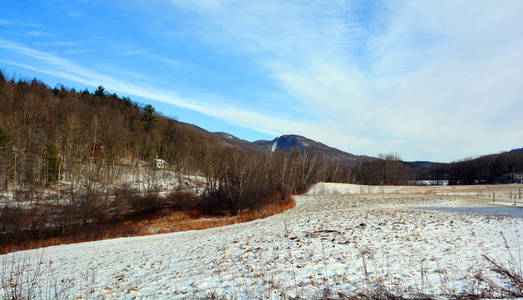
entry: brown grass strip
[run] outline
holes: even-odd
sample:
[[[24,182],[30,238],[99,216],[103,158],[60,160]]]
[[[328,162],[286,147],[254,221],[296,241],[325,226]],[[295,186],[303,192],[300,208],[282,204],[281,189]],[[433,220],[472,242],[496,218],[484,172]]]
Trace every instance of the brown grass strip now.
[[[244,210],[235,216],[221,216],[223,217],[201,215],[198,211],[172,211],[163,214],[150,216],[142,220],[134,221],[128,221],[117,223],[108,223],[92,224],[86,225],[82,235],[78,236],[63,236],[29,241],[22,244],[8,244],[0,250],[0,254],[4,254],[17,251],[34,249],[53,246],[85,242],[124,237],[141,236],[176,232],[192,230],[200,230],[242,223],[264,218],[281,213],[296,206],[295,200],[291,197],[279,203],[267,205],[257,209]]]

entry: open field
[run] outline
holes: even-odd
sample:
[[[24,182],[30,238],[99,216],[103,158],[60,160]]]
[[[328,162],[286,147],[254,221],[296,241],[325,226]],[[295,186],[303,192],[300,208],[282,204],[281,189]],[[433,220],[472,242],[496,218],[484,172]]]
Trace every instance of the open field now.
[[[39,270],[34,290],[41,294],[52,295],[58,286],[67,298],[95,298],[99,296],[109,298],[154,297],[158,298],[215,297],[278,298],[284,296],[310,298],[317,298],[327,294],[333,297],[345,297],[361,293],[380,285],[402,294],[454,295],[462,293],[477,293],[483,286],[473,277],[478,274],[498,282],[482,255],[486,255],[501,262],[508,262],[511,258],[507,246],[521,267],[523,218],[515,216],[479,215],[462,214],[457,211],[440,211],[462,207],[491,207],[490,200],[458,194],[462,192],[478,193],[463,187],[457,195],[420,192],[405,193],[376,190],[381,194],[329,194],[320,184],[311,189],[310,194],[295,197],[296,207],[281,214],[245,223],[210,229],[82,243],[0,255],[4,276],[9,276],[13,260],[24,263],[12,278],[13,282],[22,282],[20,274],[32,274]],[[348,192],[355,186],[338,184],[335,190]],[[519,212],[522,208],[506,206]]]
[[[489,200],[488,205],[513,205],[515,202],[517,206],[523,206],[523,184],[478,185],[433,186],[377,186],[350,184],[326,183],[318,183],[311,188],[307,194],[332,194],[336,195],[341,194],[417,194],[443,196],[464,196],[469,197],[474,200]],[[485,201],[474,201],[475,205],[484,205]]]

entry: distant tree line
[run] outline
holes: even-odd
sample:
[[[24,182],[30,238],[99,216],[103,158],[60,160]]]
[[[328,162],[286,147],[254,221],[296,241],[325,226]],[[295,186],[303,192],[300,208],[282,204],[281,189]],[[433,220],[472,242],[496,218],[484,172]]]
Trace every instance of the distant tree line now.
[[[408,164],[402,161],[398,154],[392,153],[390,154],[379,154],[377,159],[367,162],[359,164],[353,168],[354,179],[356,183],[372,185],[408,185],[411,180],[416,176]]]
[[[470,158],[446,164],[442,164],[436,165],[428,172],[427,176],[436,179],[445,179],[449,181],[449,184],[491,184],[514,183],[521,183],[523,179],[523,150],[516,150],[499,154],[483,156],[475,159]]]

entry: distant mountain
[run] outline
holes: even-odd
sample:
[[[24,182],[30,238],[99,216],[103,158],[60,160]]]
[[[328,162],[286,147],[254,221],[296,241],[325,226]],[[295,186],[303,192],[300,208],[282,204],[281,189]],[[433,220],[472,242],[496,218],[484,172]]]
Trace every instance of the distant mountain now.
[[[365,162],[377,159],[376,158],[351,154],[310,139],[299,135],[284,135],[276,138],[270,141],[266,140],[260,140],[252,142],[245,141],[227,133],[219,132],[214,133],[220,137],[223,143],[230,146],[237,147],[252,151],[265,153],[270,152],[281,153],[297,151],[307,151],[308,154],[322,156],[327,155],[331,161],[338,161],[344,165],[354,165],[361,162]]]
[[[253,142],[255,144],[259,146],[264,148],[269,149],[274,152],[277,151],[307,150],[311,150],[322,151],[327,152],[332,150],[332,149],[336,150],[338,149],[331,148],[321,143],[312,140],[302,136],[296,135],[283,135],[271,141],[261,140]]]

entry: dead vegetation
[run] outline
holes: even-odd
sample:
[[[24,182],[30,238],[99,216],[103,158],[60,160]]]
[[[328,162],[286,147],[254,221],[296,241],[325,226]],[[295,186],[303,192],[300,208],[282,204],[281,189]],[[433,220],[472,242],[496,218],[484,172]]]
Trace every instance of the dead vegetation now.
[[[204,214],[198,207],[198,199],[187,193],[173,193],[165,198],[157,199],[151,196],[145,197],[132,197],[128,194],[122,192],[121,196],[126,195],[127,203],[117,197],[115,201],[119,212],[123,211],[122,206],[134,207],[133,213],[128,215],[118,214],[117,218],[105,221],[106,215],[101,211],[114,211],[104,206],[92,210],[89,216],[93,218],[97,216],[96,222],[87,222],[83,219],[76,217],[74,213],[60,210],[56,207],[48,208],[58,213],[65,218],[59,223],[53,217],[44,213],[45,209],[41,207],[37,209],[13,209],[5,208],[0,210],[0,234],[2,238],[1,243],[0,254],[29,249],[41,248],[49,246],[123,237],[138,236],[192,230],[198,230],[246,222],[277,214],[296,206],[293,198],[289,196],[284,200],[280,199],[280,195],[276,194],[266,200],[268,204],[255,209],[242,210],[235,216],[225,215],[218,216]],[[51,219],[60,226],[48,227],[42,226],[49,223]],[[81,211],[86,212],[83,206]],[[80,223],[76,220],[84,220]]]
[[[509,297],[514,298],[519,297],[523,297],[523,273],[521,257],[521,253],[518,253],[518,257],[517,259],[509,246],[503,233],[501,233],[505,244],[505,248],[508,254],[508,261],[502,262],[496,259],[486,255],[483,255],[484,260],[488,263],[490,271],[497,276],[497,281],[490,276],[479,273],[474,276],[478,283],[483,285],[485,287],[480,291],[479,296],[483,297],[484,296],[492,298],[502,298]]]

